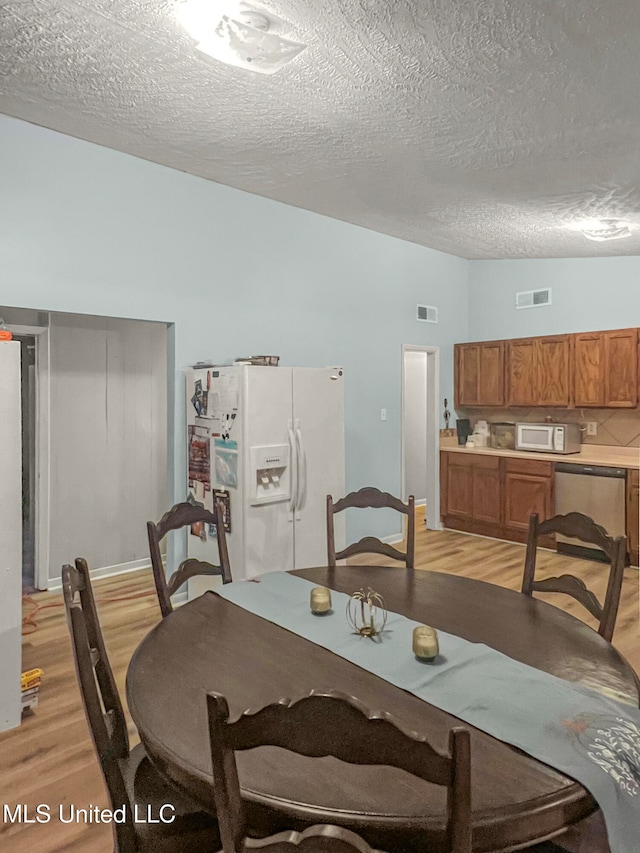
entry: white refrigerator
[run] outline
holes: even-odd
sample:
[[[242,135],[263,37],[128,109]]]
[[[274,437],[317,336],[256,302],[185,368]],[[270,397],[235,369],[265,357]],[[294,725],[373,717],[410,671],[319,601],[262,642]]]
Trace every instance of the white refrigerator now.
[[[326,564],[326,494],[341,497],[345,492],[344,427],[344,380],[342,368],[312,368],[237,365],[229,366],[196,367],[187,371],[188,499],[212,509],[214,494],[228,504],[227,539],[233,580],[249,579],[262,573]],[[218,562],[215,529],[204,525],[188,534],[188,556]],[[196,578],[189,582],[189,598],[217,585],[216,579]],[[337,515],[335,536],[338,549],[344,545],[344,519]]]

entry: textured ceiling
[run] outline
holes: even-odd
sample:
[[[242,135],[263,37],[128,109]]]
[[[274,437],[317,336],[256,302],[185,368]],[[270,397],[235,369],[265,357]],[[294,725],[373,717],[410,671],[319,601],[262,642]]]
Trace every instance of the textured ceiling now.
[[[603,256],[640,253],[640,2],[633,0],[474,0],[261,0],[252,5],[291,24],[280,33],[309,46],[286,67],[269,77],[221,64],[196,50],[194,41],[176,20],[174,3],[157,0],[0,0],[0,112],[219,182],[467,258]],[[561,227],[574,219],[619,217],[635,225],[629,238],[602,243]]]

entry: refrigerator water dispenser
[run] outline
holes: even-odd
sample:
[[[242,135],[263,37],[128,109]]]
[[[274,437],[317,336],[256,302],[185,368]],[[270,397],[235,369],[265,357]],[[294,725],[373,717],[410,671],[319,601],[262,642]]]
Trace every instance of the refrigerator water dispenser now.
[[[255,446],[250,448],[251,469],[250,473],[251,505],[255,505],[290,500],[290,466],[289,462],[290,452],[289,444],[279,445]]]

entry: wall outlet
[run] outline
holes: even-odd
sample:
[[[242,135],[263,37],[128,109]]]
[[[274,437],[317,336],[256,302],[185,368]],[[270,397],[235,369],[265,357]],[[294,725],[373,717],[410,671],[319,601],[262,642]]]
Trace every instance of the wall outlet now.
[[[381,408],[380,413],[380,417],[381,421],[386,421],[387,419],[387,412],[386,408]]]
[[[597,436],[597,429],[598,425],[597,422],[586,422],[586,434],[589,436]]]

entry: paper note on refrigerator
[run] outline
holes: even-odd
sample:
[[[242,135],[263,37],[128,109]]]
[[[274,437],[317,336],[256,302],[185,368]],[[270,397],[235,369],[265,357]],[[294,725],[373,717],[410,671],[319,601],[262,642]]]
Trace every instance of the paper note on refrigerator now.
[[[199,482],[203,484],[205,490],[209,490],[211,485],[210,472],[210,441],[208,431],[200,426],[188,425],[188,472],[189,480],[195,484]]]
[[[237,410],[238,402],[238,377],[235,375],[225,375],[212,378],[209,392],[208,403],[209,416],[226,416]]]

